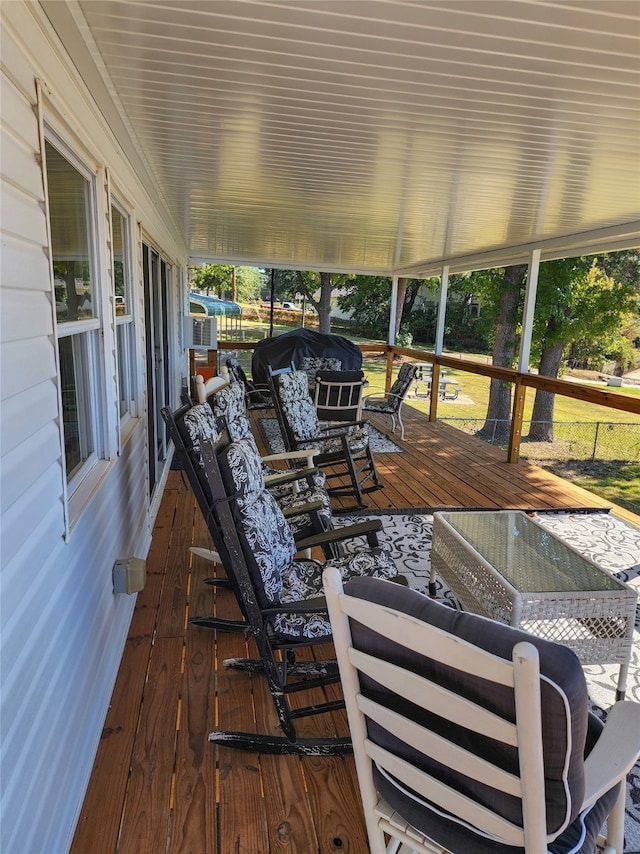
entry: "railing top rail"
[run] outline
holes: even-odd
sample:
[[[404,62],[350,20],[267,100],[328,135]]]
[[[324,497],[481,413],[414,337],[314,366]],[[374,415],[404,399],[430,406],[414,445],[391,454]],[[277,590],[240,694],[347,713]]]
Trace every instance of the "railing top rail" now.
[[[379,344],[358,344],[363,353],[392,353],[446,367],[453,368],[480,375],[561,395],[570,398],[640,415],[640,398],[615,391],[606,390],[570,381],[546,377],[530,373],[522,373],[512,369],[495,366],[468,359],[445,355],[436,356],[433,352],[412,348],[399,347]],[[246,350],[254,349],[257,342],[242,342],[218,341],[219,350],[227,349]]]

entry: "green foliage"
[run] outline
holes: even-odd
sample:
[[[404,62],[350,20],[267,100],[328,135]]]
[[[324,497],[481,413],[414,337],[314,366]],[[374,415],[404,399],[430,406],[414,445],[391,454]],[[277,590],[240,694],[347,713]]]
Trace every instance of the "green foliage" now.
[[[415,308],[403,319],[402,328],[410,332],[415,342],[433,346],[435,342],[436,325],[437,315],[435,307],[430,304],[423,308]]]
[[[388,277],[366,276],[353,276],[349,281],[344,283],[344,293],[338,298],[338,305],[345,312],[351,312],[355,322],[354,329],[358,334],[377,340],[386,340],[388,332],[391,291],[391,282]]]
[[[637,315],[638,299],[636,289],[630,282],[617,282],[598,266],[598,259],[578,258],[546,262],[541,265],[533,330],[532,355],[539,358],[543,349],[559,342],[565,342],[565,357],[574,365],[599,367],[612,357],[624,360],[630,358],[630,342],[623,332],[626,324],[628,330],[631,318]]]
[[[208,295],[224,299],[234,299],[241,302],[249,302],[259,299],[262,286],[262,279],[260,271],[256,268],[250,267],[235,267],[235,294],[233,285],[234,266],[206,264],[195,272],[190,281],[191,288],[203,291]]]
[[[260,270],[254,267],[236,267],[236,301],[241,302],[248,302],[259,301],[263,285],[262,275]]]
[[[274,299],[278,301],[282,301],[286,299],[294,299],[298,289],[298,285],[297,272],[294,270],[266,269],[263,271],[262,284],[262,299],[269,300],[271,292],[271,280],[273,271],[274,295]]]
[[[214,295],[222,299],[226,290],[231,291],[232,281],[232,266],[207,264],[197,270],[191,279],[190,284],[193,289],[204,290],[207,295]]]
[[[404,327],[400,327],[402,328],[397,336],[396,344],[400,347],[411,347],[413,340],[413,336],[411,332]]]

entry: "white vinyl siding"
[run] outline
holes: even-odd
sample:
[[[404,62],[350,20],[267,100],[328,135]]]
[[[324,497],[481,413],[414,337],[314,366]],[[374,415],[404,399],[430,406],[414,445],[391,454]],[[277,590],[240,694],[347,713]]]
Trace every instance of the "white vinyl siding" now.
[[[109,276],[106,171],[110,169],[115,185],[127,188],[126,209],[136,232],[132,235],[133,319],[144,317],[140,224],[173,263],[186,267],[186,248],[174,239],[170,218],[150,199],[147,190],[101,118],[74,65],[68,61],[39,3],[2,3],[0,238],[0,643],[1,651],[0,694],[2,789],[0,804],[0,850],[5,854],[63,854],[68,850],[87,787],[136,597],[112,594],[112,570],[115,560],[148,554],[154,506],[158,503],[167,469],[161,471],[152,507],[149,496],[147,418],[142,406],[129,420],[125,438],[119,440],[115,317],[112,310],[112,285]],[[65,515],[65,479],[60,421],[56,326],[45,209],[45,187],[40,161],[37,80],[41,81],[44,117],[52,116],[56,131],[69,145],[89,154],[86,161],[96,173],[98,256],[102,292],[95,307],[104,320],[98,342],[103,363],[97,377],[96,415],[104,422],[104,459],[99,460],[100,476],[84,497],[70,534]],[[144,330],[134,323],[135,369],[138,391],[144,374]],[[178,402],[179,378],[187,372],[172,355],[169,382],[173,405]]]

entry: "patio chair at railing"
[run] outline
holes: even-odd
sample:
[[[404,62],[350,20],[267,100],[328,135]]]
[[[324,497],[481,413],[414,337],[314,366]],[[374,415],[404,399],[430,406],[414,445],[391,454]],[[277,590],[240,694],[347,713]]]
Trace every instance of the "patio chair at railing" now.
[[[322,468],[331,467],[327,474],[329,495],[355,496],[358,507],[364,507],[363,494],[382,488],[369,443],[368,426],[366,421],[345,422],[339,427],[324,426],[320,422],[315,406],[309,395],[307,377],[303,371],[294,371],[270,377],[273,399],[285,447],[289,450],[299,450],[311,447],[319,447],[319,452],[314,458],[316,464]],[[337,479],[342,479],[341,483],[333,485]],[[346,477],[350,483],[343,483]]]
[[[418,366],[405,362],[401,366],[397,377],[387,394],[373,394],[365,396],[363,406],[365,412],[376,412],[390,414],[392,422],[392,432],[395,432],[397,418],[401,431],[401,438],[404,439],[404,425],[402,419],[402,407],[406,396],[416,376]]]
[[[412,590],[373,579],[356,579],[343,587],[340,576],[329,567],[324,574],[324,583],[351,734],[371,854],[400,851],[421,854],[596,854],[596,838],[607,819],[607,854],[623,853],[625,777],[640,755],[640,704],[620,701],[608,711],[606,727],[590,712],[585,678],[579,660],[569,648],[488,619],[446,607]]]
[[[342,700],[327,700],[324,696],[307,706],[291,705],[289,698],[292,693],[315,690],[339,681],[334,661],[297,662],[295,653],[331,639],[331,632],[322,591],[322,563],[295,557],[301,543],[296,544],[281,510],[264,485],[259,458],[251,441],[228,442],[228,435],[221,434],[215,443],[202,436],[200,442],[203,465],[211,495],[208,514],[210,530],[227,574],[236,580],[235,588],[240,591],[242,609],[260,654],[260,659],[234,659],[225,661],[224,666],[266,676],[284,737],[244,732],[211,732],[209,739],[220,745],[261,752],[329,755],[350,751],[350,738],[300,739],[296,731],[296,720],[342,707]],[[397,570],[389,552],[377,546],[369,546],[347,556],[330,560],[344,579],[365,574],[389,578],[397,578]],[[334,541],[354,536],[351,529],[347,527],[310,538],[305,542]]]

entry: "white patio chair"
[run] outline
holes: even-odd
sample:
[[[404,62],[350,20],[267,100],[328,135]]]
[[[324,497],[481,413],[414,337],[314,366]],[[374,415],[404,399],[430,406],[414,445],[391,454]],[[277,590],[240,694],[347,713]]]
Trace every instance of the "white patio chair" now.
[[[608,838],[599,840],[609,854],[623,854],[625,777],[640,755],[640,703],[620,701],[608,712],[606,727],[589,711],[586,685],[580,662],[570,648],[538,638],[510,626],[450,608],[409,589],[374,579],[356,579],[343,587],[339,574],[328,566],[323,579],[351,733],[371,853],[395,852],[427,854],[594,854],[601,829],[607,819]]]

